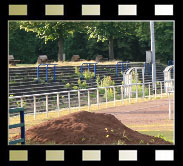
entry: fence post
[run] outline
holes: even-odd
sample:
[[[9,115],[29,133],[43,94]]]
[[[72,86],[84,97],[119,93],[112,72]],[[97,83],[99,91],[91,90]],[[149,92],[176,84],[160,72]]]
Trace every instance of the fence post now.
[[[162,82],[160,82],[161,92],[161,99],[162,97]]]
[[[78,98],[79,110],[80,112],[80,105],[81,107],[80,102],[80,90],[78,90]]]
[[[156,93],[157,89],[156,82],[155,83],[155,99],[156,97]]]
[[[39,66],[38,64],[37,71],[37,80],[39,83]]]
[[[36,96],[33,96],[34,102],[34,121],[36,118]]]
[[[70,92],[68,92],[68,103],[69,113],[71,113],[70,108]]]
[[[96,80],[96,64],[94,64],[94,68],[95,78]]]
[[[116,76],[118,76],[118,64],[116,64]]]
[[[114,106],[116,106],[116,96],[115,91],[115,87],[113,87],[114,99]]]
[[[46,115],[48,118],[48,95],[46,95]]]
[[[143,101],[145,96],[144,81],[144,72],[145,74],[144,69],[142,69],[142,73],[143,81],[143,89],[142,87],[143,93]]]
[[[123,93],[123,86],[121,84],[121,103],[123,104],[124,103],[124,99],[122,98],[124,98]]]
[[[150,95],[150,82],[149,85],[149,100],[151,98]]]
[[[122,62],[122,73],[124,70],[124,64]]]
[[[99,108],[99,89],[97,87],[97,100],[98,110]]]
[[[129,102],[131,102],[131,92],[130,85],[127,85],[129,90]]]
[[[21,107],[23,107],[23,98],[21,96]]]
[[[54,72],[54,81],[56,81],[55,73],[56,69],[55,64],[53,68]]]
[[[136,86],[136,101],[138,101],[138,92],[137,83]]]
[[[145,72],[146,74],[146,62],[144,62],[144,66]]]
[[[171,102],[170,93],[168,93],[169,105],[169,120],[171,120]]]
[[[21,128],[21,138],[24,138],[24,141],[20,144],[25,144],[25,128],[24,115],[24,111],[21,111],[20,114],[20,122],[24,124]]]
[[[60,113],[59,108],[60,110],[59,104],[60,106],[59,97],[59,93],[57,93],[57,105],[58,115],[59,117]]]
[[[138,101],[138,84],[137,86],[138,80],[138,76],[137,69],[135,69],[135,73],[136,81],[136,101]]]
[[[107,92],[107,88],[105,86],[105,90],[106,102],[106,109],[108,106],[107,101],[108,103]]]
[[[90,111],[90,92],[88,88],[88,111]]]
[[[46,67],[46,82],[48,82],[48,64]]]
[[[83,79],[83,65],[82,64],[80,69],[81,71],[81,79]]]

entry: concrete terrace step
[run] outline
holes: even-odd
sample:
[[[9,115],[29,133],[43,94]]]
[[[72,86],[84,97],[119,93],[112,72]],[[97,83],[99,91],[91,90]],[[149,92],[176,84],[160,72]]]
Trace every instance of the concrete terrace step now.
[[[49,67],[48,74],[48,82],[44,83],[45,82],[39,83],[36,81],[37,77],[37,69],[36,67],[28,68],[10,68],[9,71],[9,76],[10,80],[9,89],[10,94],[15,95],[25,95],[43,93],[54,92],[67,90],[69,90],[65,88],[65,84],[69,83],[74,85],[77,86],[78,78],[78,77],[75,73],[75,67],[73,66],[65,66],[61,67],[56,67],[56,82],[53,82],[51,75],[53,78],[53,69]],[[116,76],[116,65],[97,65],[97,76],[99,73],[99,75],[102,80],[104,76],[111,76],[113,81],[115,81],[115,85],[120,85],[123,80],[123,76],[120,74],[121,70],[121,65],[118,66],[118,70],[119,76]],[[164,76],[163,71],[165,67],[159,64],[157,64],[157,80],[161,82],[164,78]],[[149,70],[147,65],[147,71],[145,74],[145,82],[150,82],[152,81],[152,77],[151,73],[148,73]],[[39,74],[41,80],[43,81],[45,78],[46,73],[45,66],[43,69],[41,66]],[[95,79],[91,80],[92,84],[88,85],[91,89],[91,87],[95,87],[97,86],[95,80],[93,80]],[[144,66],[143,63],[141,64],[128,64],[129,68],[133,66]],[[141,73],[141,71],[138,71],[139,75],[139,79],[142,80]],[[92,66],[90,71],[94,72],[93,66]],[[87,66],[84,66],[84,70],[87,70]],[[124,64],[124,70],[126,70],[126,66]]]

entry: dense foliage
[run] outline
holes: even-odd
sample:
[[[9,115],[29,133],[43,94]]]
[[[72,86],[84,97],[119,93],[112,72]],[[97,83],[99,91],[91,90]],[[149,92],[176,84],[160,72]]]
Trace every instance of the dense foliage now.
[[[117,59],[125,61],[127,60],[132,61],[145,61],[145,51],[150,49],[150,33],[149,22],[60,22],[47,22],[15,21],[9,23],[9,54],[14,56],[16,59],[20,59],[22,63],[36,63],[38,55],[47,55],[50,60],[62,60],[63,51],[66,55],[66,60],[71,60],[72,55],[80,55],[81,59],[89,60],[94,59],[98,55],[102,55],[106,58],[113,59]],[[167,63],[168,60],[173,59],[173,22],[155,22],[155,30],[156,52],[156,59],[160,59],[162,63]]]

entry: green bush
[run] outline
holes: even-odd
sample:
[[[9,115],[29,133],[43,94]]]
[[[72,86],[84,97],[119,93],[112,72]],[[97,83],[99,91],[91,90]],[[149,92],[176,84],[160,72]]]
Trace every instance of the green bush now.
[[[64,87],[69,89],[71,87],[70,83],[67,83]]]
[[[79,70],[79,67],[75,66],[74,69],[75,69],[75,73],[80,79],[81,75],[81,74]]]
[[[104,77],[100,82],[100,78],[101,77],[97,76],[97,86],[99,87],[103,87],[114,86],[115,84],[114,80],[111,80],[113,79],[109,76],[104,76]],[[107,89],[107,96],[108,100],[110,100],[114,97],[114,93],[112,88],[108,88],[110,89]],[[101,89],[100,88],[99,93],[105,96],[103,97],[106,98],[105,89]]]
[[[84,89],[88,88],[86,81],[86,80],[82,82],[80,78],[78,80],[78,85],[79,89]]]
[[[74,90],[78,90],[79,89],[78,86],[74,86],[72,87]]]

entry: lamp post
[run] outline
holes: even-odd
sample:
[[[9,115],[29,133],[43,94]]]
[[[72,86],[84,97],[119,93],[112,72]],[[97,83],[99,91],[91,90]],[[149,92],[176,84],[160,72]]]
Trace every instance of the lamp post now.
[[[155,88],[156,78],[156,68],[155,53],[155,45],[154,30],[154,21],[150,21],[150,26],[151,40],[151,45],[152,59],[152,75],[153,89]]]

